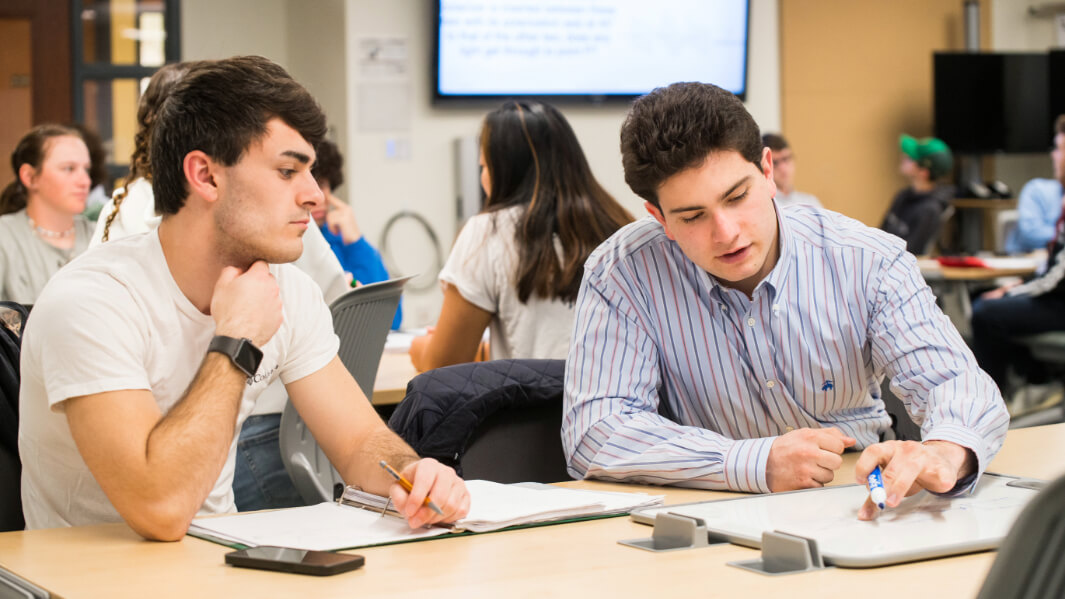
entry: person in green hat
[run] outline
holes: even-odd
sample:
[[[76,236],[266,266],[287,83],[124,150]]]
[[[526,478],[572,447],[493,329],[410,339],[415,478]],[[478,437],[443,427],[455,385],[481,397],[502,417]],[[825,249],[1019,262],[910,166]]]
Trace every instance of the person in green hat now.
[[[948,146],[940,139],[930,137],[918,139],[904,133],[900,138],[900,148],[902,155],[899,172],[910,181],[910,185],[897,193],[880,227],[884,231],[895,235],[906,241],[908,251],[916,255],[928,253],[940,229],[941,216],[954,195],[954,186],[937,184],[938,180],[951,172],[953,168],[953,156]]]

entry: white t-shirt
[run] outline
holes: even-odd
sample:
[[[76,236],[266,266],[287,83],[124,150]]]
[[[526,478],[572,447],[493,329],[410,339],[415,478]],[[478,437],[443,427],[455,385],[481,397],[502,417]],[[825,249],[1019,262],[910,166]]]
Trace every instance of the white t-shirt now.
[[[84,462],[72,438],[64,411],[66,398],[122,389],[150,389],[163,415],[180,400],[199,369],[215,329],[213,318],[197,310],[172,279],[156,231],[109,242],[76,258],[49,282],[35,306],[23,339],[21,368],[19,448],[23,463],[21,495],[28,529],[121,521]],[[200,511],[200,515],[235,511],[232,487],[237,432],[264,388],[278,378],[286,384],[316,372],[336,356],[339,343],[319,289],[302,272],[288,265],[270,266],[280,288],[285,320],[275,335],[261,348],[264,356],[256,375],[248,379],[234,428],[234,439],[225,465]]]
[[[293,264],[298,268],[308,274],[320,288],[326,302],[330,304],[351,289],[343,269],[328,243],[318,228],[312,224],[303,236],[304,252]],[[152,183],[144,178],[137,178],[128,187],[128,192],[109,231],[109,242],[131,235],[156,230],[161,222],[161,217],[156,213]],[[253,415],[280,413],[287,400],[287,393],[281,385],[276,385],[264,394],[263,400],[257,403]],[[101,244],[105,224],[108,217],[114,210],[114,201],[110,200],[102,209],[90,245],[94,247]],[[120,188],[115,191],[116,197],[124,188]]]
[[[574,315],[573,306],[559,300],[545,300],[534,295],[524,304],[519,300],[516,285],[518,250],[516,246],[516,228],[525,206],[516,206],[495,212],[476,215],[465,224],[439,277],[443,285],[453,285],[466,301],[494,315],[490,323],[490,359],[523,358],[567,358]],[[556,248],[561,256],[561,245],[556,241]]]

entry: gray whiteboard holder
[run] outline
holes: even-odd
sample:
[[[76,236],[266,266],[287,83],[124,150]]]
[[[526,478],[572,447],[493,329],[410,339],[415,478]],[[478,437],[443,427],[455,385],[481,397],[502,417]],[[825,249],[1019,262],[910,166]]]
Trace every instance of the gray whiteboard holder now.
[[[762,557],[757,559],[732,562],[727,563],[732,566],[766,575],[775,576],[801,573],[825,568],[815,540],[777,531],[764,531],[762,537]]]
[[[628,546],[655,552],[662,552],[705,547],[715,544],[727,542],[724,538],[713,537],[708,533],[703,519],[668,513],[658,513],[655,519],[652,537],[623,540],[617,542]]]

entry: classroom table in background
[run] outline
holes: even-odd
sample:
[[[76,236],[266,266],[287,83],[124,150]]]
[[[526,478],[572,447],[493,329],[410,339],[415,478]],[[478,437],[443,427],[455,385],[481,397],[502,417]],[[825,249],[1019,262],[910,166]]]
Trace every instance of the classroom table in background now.
[[[405,350],[401,351],[386,350],[382,356],[375,381],[371,403],[375,406],[393,406],[399,403],[405,396],[407,383],[418,374]]]
[[[123,523],[0,534],[0,566],[64,597],[263,597],[461,597],[628,597],[727,596],[807,598],[858,597],[864,599],[912,597],[975,597],[996,554],[985,552],[872,569],[832,568],[782,577],[764,576],[727,566],[725,562],[758,557],[758,551],[729,544],[694,550],[652,553],[618,545],[617,540],[650,536],[651,528],[623,517],[354,550],[367,558],[363,569],[326,578],[235,568],[222,563],[227,547],[190,537],[175,543],[144,542]],[[1065,473],[1065,424],[1008,431],[1004,449],[990,465],[989,471],[1050,480]],[[576,481],[563,484],[574,488],[665,493],[669,504],[733,497],[733,493]],[[857,454],[848,452],[833,484],[851,483]]]
[[[982,258],[988,267],[955,267],[943,266],[934,258],[918,257],[917,262],[923,277],[932,289],[938,300],[940,306],[964,337],[970,337],[972,309],[970,295],[974,287],[980,286],[993,287],[998,279],[1008,277],[1030,277],[1046,259],[1046,251],[1041,251],[1021,256],[1009,257],[994,257]]]

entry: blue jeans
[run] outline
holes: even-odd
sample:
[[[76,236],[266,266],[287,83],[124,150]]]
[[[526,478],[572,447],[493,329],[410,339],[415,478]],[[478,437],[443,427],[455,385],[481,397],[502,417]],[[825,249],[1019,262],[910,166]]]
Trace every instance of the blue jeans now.
[[[244,422],[238,439],[233,487],[238,512],[289,507],[306,505],[283,466],[279,445],[279,433],[281,413],[251,416]]]

